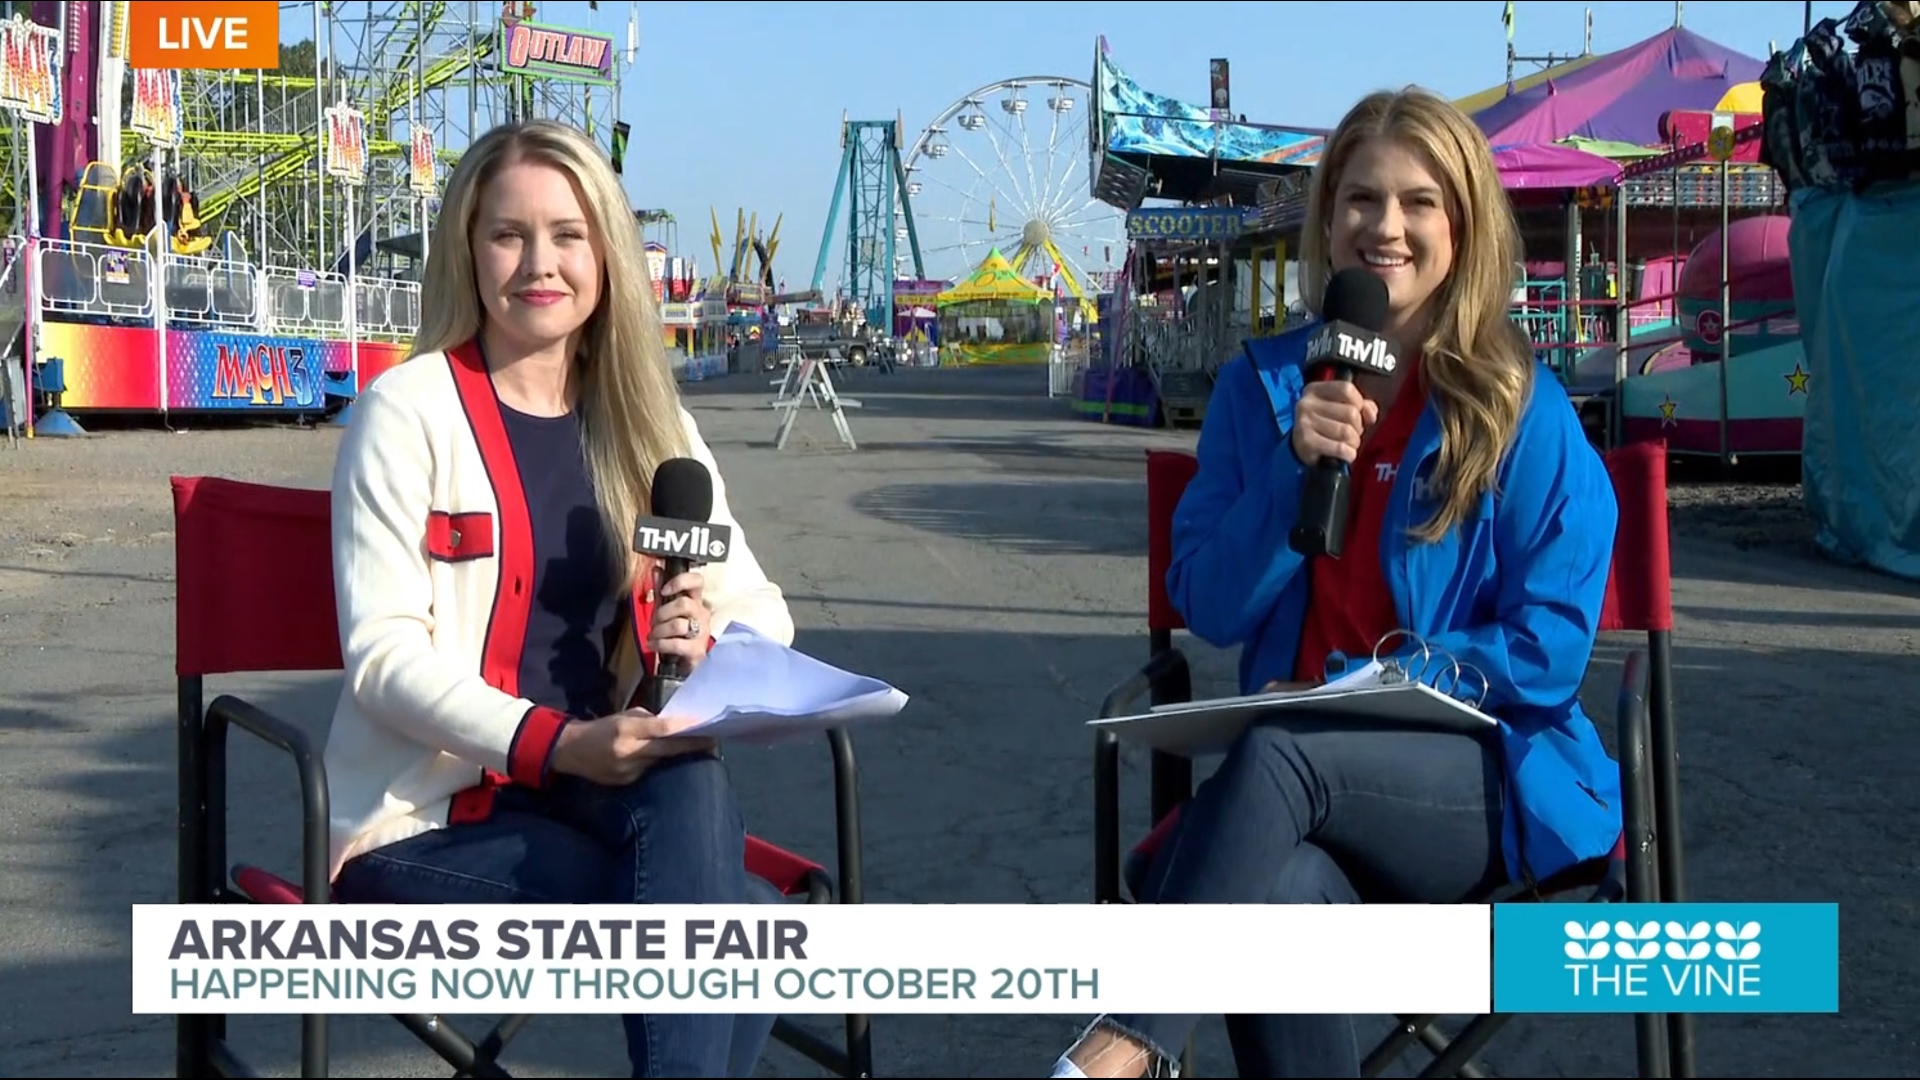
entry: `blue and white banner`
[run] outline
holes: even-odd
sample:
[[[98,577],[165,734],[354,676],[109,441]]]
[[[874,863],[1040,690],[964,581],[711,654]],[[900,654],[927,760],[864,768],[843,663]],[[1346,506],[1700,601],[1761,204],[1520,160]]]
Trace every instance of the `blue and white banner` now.
[[[1540,905],[1481,906],[832,905],[771,907],[465,906],[134,906],[132,913],[132,1011],[137,1014],[579,1013],[1010,1014],[1189,1013],[1475,1015],[1490,1012],[1838,1012],[1836,905]]]
[[[1488,1002],[1489,913],[1487,907],[1221,907],[1037,905],[883,905],[770,907],[612,906],[136,906],[133,910],[133,1013],[717,1013],[1096,1014],[1109,1011],[1436,1013],[1483,1012]]]
[[[1494,909],[1494,1011],[1533,1013],[1837,1013],[1838,1009],[1838,904],[1703,903],[1668,905],[1500,905]]]

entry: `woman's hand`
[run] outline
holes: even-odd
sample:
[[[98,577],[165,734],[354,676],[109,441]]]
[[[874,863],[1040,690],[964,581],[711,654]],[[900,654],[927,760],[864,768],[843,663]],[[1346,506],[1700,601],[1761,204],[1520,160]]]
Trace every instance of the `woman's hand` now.
[[[653,623],[647,641],[647,648],[653,655],[661,657],[672,656],[683,658],[690,672],[703,661],[707,653],[711,611],[703,598],[704,578],[698,570],[690,570],[658,585],[656,594],[659,600],[654,610]]]
[[[1312,682],[1293,682],[1274,680],[1263,686],[1261,693],[1287,693],[1298,692],[1312,689],[1320,684]]]
[[[694,721],[656,716],[643,710],[633,709],[592,720],[572,720],[562,730],[553,751],[552,767],[555,772],[576,776],[603,786],[621,786],[632,783],[658,760],[688,753],[712,751],[714,744],[712,740],[676,736]]]
[[[1303,464],[1312,467],[1325,458],[1351,463],[1356,459],[1366,430],[1378,419],[1378,404],[1364,398],[1352,382],[1332,380],[1309,383],[1296,406],[1292,443],[1295,454]]]

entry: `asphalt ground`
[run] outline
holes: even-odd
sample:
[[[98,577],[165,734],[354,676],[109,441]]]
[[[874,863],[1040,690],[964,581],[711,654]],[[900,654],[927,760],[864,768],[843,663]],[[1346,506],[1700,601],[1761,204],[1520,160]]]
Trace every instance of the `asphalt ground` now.
[[[1192,434],[1107,427],[1071,419],[1036,368],[857,373],[846,380],[859,451],[840,449],[825,414],[803,413],[788,448],[776,452],[765,380],[741,375],[687,388],[687,397],[722,464],[732,503],[770,575],[788,591],[804,651],[900,685],[913,701],[895,722],[860,733],[868,899],[880,901],[1081,903],[1091,896],[1091,772],[1083,720],[1144,655],[1144,448],[1191,446]],[[128,905],[174,895],[174,716],[170,474],[205,474],[324,487],[339,431],[227,425],[168,432],[130,429],[0,451],[0,905],[1,1074],[17,1076],[170,1076],[172,1021],[128,1013]],[[1820,562],[1794,486],[1682,484],[1673,492],[1676,700],[1682,735],[1687,852],[1693,898],[1842,903],[1842,1014],[1699,1020],[1702,1076],[1904,1076],[1920,1061],[1912,1020],[1920,940],[1912,824],[1920,818],[1920,755],[1915,754],[1920,588]],[[879,1076],[1041,1077],[1086,1017],[878,1017],[874,1026]],[[824,746],[730,753],[751,830],[832,864],[831,774]],[[1488,1055],[1494,1073],[1509,1076],[1627,1076],[1633,1072],[1632,1021],[1623,1017],[1517,1019]],[[285,761],[243,744],[233,751],[233,856],[292,872],[298,808]],[[625,1068],[619,1026],[611,1017],[551,1018],[533,1022],[504,1059],[518,1076],[621,1075]],[[335,1075],[446,1076],[392,1022],[374,1016],[333,1021]],[[288,676],[218,681],[323,732],[338,679]],[[297,1027],[291,1018],[238,1018],[232,1037],[265,1075],[297,1074]],[[1608,716],[1628,639],[1608,637],[1597,652],[1586,692],[1591,709]],[[1181,637],[1196,659],[1201,694],[1232,690],[1231,658]],[[1209,1022],[1199,1036],[1199,1074],[1232,1075],[1220,1023]],[[1127,835],[1145,827],[1144,762],[1127,758]],[[821,1076],[821,1071],[778,1046],[761,1063],[763,1076]]]

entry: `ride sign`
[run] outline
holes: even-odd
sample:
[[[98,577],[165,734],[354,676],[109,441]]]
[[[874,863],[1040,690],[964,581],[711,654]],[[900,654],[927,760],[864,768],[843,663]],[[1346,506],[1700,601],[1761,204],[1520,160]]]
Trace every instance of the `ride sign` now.
[[[130,110],[129,129],[146,137],[152,145],[171,149],[179,145],[181,138],[181,97],[180,77],[177,70],[137,68],[132,71],[133,95]]]
[[[364,114],[348,105],[340,104],[324,109],[325,135],[323,162],[327,175],[337,177],[348,186],[357,186],[365,182],[367,166],[367,146]]]
[[[612,66],[616,41],[610,36],[593,32],[510,19],[501,24],[498,56],[502,68],[509,73],[591,85],[613,85],[615,80]]]
[[[410,187],[413,193],[424,198],[431,198],[437,190],[435,145],[431,129],[424,126],[414,126],[410,133]]]
[[[43,26],[17,14],[0,23],[0,109],[12,113],[20,119],[43,124],[57,124],[63,119],[64,50],[62,35],[58,29]]]
[[[1126,228],[1129,239],[1204,241],[1230,241],[1241,236],[1249,211],[1244,207],[1185,207],[1181,208],[1153,208],[1133,210],[1127,215]]]

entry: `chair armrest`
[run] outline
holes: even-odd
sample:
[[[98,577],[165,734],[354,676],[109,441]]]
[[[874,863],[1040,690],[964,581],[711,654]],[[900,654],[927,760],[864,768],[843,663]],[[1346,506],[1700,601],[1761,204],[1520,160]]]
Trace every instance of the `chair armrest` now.
[[[812,869],[805,875],[806,889],[805,895],[807,904],[823,904],[832,903],[835,898],[835,888],[833,880],[822,870]]]
[[[326,903],[329,899],[329,824],[330,810],[328,786],[323,762],[305,731],[236,696],[222,694],[207,707],[204,723],[204,737],[210,760],[220,762],[220,769],[208,771],[214,779],[206,798],[220,800],[222,810],[215,837],[224,839],[224,762],[228,728],[236,727],[291,756],[298,772],[302,806],[302,884],[305,903]]]
[[[838,902],[844,904],[864,903],[863,843],[858,770],[851,734],[844,728],[833,728],[827,732],[833,761],[836,839],[839,880]]]
[[[1635,650],[1626,657],[1616,704],[1617,741],[1621,775],[1622,819],[1627,901],[1648,902],[1658,899],[1656,848],[1652,810],[1653,780],[1650,744],[1651,734],[1648,700],[1649,684],[1648,657],[1644,650]]]
[[[1103,700],[1100,713],[1101,720],[1125,715],[1143,697],[1152,695],[1156,704],[1164,703],[1157,692],[1177,684],[1186,688],[1182,696],[1190,695],[1190,683],[1188,663],[1184,654],[1178,647],[1170,646],[1154,653],[1147,663],[1137,670],[1126,680],[1111,689]]]

